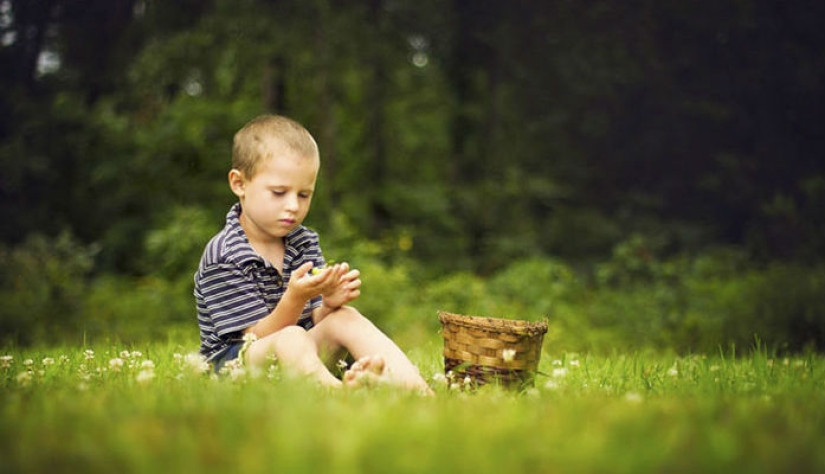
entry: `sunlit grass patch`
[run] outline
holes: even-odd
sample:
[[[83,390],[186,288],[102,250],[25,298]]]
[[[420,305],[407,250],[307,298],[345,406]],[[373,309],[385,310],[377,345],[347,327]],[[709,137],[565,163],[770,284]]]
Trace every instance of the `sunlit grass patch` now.
[[[608,356],[545,352],[534,388],[519,392],[492,385],[475,387],[449,383],[444,375],[437,343],[425,344],[409,352],[437,393],[435,397],[424,397],[384,387],[339,392],[283,377],[276,365],[255,375],[245,371],[216,377],[189,348],[169,343],[141,347],[101,347],[0,351],[0,454],[9,472],[564,472],[809,472],[825,469],[821,447],[825,441],[825,363],[820,356],[777,357],[758,350],[746,356],[709,355],[671,356],[643,353],[619,353]]]

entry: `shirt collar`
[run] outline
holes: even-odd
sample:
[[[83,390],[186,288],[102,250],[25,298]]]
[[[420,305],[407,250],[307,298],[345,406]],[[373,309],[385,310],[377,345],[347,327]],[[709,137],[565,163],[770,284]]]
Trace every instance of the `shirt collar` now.
[[[244,266],[254,262],[270,266],[270,263],[258,254],[251,245],[245,232],[240,224],[241,207],[240,203],[235,203],[228,212],[226,218],[226,224],[229,228],[229,232],[237,238],[233,239],[236,243],[233,247],[232,252],[236,257],[239,264]],[[309,230],[300,224],[285,237],[285,258],[292,253],[289,251],[294,247],[291,243],[295,242]]]

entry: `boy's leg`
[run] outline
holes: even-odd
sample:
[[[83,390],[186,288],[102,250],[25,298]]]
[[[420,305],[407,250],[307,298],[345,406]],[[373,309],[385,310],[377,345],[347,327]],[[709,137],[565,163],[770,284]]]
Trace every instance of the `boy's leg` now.
[[[297,326],[289,326],[258,340],[251,344],[246,353],[246,362],[255,367],[260,367],[266,364],[267,360],[270,356],[275,356],[284,369],[295,374],[308,376],[317,380],[324,385],[336,387],[342,384],[328,369],[318,355],[319,348],[317,343],[304,328]]]
[[[396,344],[370,321],[353,308],[345,306],[330,314],[314,327],[308,331],[322,352],[333,353],[342,348],[348,351],[357,361],[367,356],[381,356],[385,363],[385,374],[390,381],[399,385],[429,391],[429,387],[420,375],[418,370]]]

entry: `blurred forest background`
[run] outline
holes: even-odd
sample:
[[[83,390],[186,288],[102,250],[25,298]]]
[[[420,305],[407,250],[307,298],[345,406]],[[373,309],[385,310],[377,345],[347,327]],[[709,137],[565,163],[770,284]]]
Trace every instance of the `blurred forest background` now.
[[[249,119],[263,112],[284,113],[304,123],[319,141],[323,161],[318,190],[307,224],[320,232],[327,257],[351,262],[364,272],[364,295],[357,306],[392,334],[433,334],[438,330],[437,310],[551,321],[545,345],[574,351],[650,347],[689,352],[763,343],[787,351],[825,349],[825,106],[825,3],[809,0],[478,1],[474,0],[0,0],[0,344],[22,345],[110,338],[127,341],[164,337],[176,329],[198,345],[191,280],[205,242],[222,226],[233,197],[226,184],[232,134]]]

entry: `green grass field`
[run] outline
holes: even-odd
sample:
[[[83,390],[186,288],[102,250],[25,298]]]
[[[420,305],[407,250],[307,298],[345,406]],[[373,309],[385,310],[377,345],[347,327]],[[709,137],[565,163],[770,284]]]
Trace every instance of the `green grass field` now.
[[[535,473],[825,472],[825,359],[817,355],[790,358],[776,357],[757,349],[747,354],[681,357],[642,353],[619,353],[609,356],[544,352],[535,388],[517,394],[492,385],[470,391],[447,387],[436,374],[442,371],[440,340],[432,340],[409,352],[438,394],[427,398],[383,387],[335,392],[283,377],[276,368],[254,377],[238,374],[217,378],[202,373],[189,355],[194,349],[173,343],[159,343],[138,347],[106,346],[0,351],[0,472],[156,472],[302,472],[383,473],[400,472]]]

